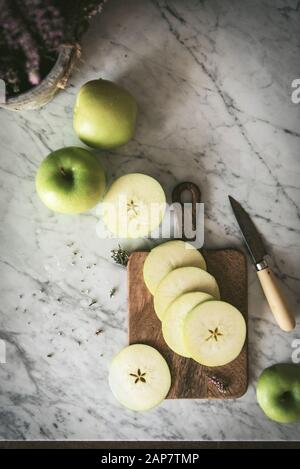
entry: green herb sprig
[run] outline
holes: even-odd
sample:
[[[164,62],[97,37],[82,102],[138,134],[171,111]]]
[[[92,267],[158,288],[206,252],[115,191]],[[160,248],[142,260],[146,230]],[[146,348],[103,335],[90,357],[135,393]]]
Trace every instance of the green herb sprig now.
[[[118,264],[123,266],[127,266],[129,255],[127,251],[123,249],[122,248],[119,243],[117,250],[115,249],[111,250],[111,258]]]

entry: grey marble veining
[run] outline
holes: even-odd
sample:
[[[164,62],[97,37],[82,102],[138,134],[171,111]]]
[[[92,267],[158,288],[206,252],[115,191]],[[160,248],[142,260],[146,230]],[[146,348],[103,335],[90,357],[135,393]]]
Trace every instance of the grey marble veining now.
[[[299,440],[300,424],[280,425],[270,421],[260,411],[255,398],[255,382],[263,368],[277,361],[290,361],[292,350],[292,340],[300,337],[299,323],[300,207],[300,106],[291,102],[291,81],[299,76],[299,54],[300,13],[297,1],[250,0],[126,1],[111,0],[100,17],[95,19],[84,40],[82,57],[67,89],[41,110],[16,114],[1,110],[0,185],[1,189],[0,262],[1,279],[0,336],[7,343],[7,364],[0,364],[0,439],[186,440]],[[107,245],[96,236],[97,214],[95,210],[79,216],[62,216],[51,213],[41,204],[35,193],[34,178],[39,163],[48,152],[66,145],[80,144],[72,129],[72,110],[76,93],[83,82],[100,76],[118,81],[135,95],[139,104],[137,131],[134,140],[116,151],[102,152],[101,156],[110,178],[129,172],[141,171],[157,177],[169,193],[177,182],[190,179],[201,185],[206,217],[205,246],[241,246],[241,239],[227,200],[229,193],[241,201],[259,226],[298,319],[298,328],[290,335],[282,333],[274,323],[251,266],[249,266],[249,362],[250,384],[247,394],[237,401],[167,401],[150,413],[136,414],[121,408],[111,395],[107,381],[108,365],[113,355],[127,343],[126,292],[126,271],[108,261]],[[112,299],[108,293],[114,286],[118,290]]]

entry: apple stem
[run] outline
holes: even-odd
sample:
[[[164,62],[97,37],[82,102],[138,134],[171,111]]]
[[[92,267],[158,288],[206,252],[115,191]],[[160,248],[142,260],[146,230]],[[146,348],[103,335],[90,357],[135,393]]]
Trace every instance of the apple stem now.
[[[63,167],[61,167],[60,170],[62,175],[65,176],[66,176],[66,173]]]

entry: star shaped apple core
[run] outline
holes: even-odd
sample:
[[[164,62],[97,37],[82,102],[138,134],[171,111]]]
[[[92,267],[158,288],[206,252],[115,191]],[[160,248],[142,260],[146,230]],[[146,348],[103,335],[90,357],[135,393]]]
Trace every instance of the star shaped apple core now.
[[[135,378],[134,383],[137,384],[139,382],[147,383],[145,378],[146,372],[142,373],[140,369],[139,370],[138,368],[137,373],[130,373],[130,377],[131,376]]]
[[[214,330],[212,329],[208,329],[208,330],[210,334],[206,339],[206,341],[209,341],[211,339],[215,339],[213,340],[218,341],[218,337],[222,336],[223,335],[219,330],[217,326]]]
[[[133,217],[139,214],[139,206],[138,204],[133,201],[135,200],[129,200],[131,201],[127,202],[127,207],[128,215]]]

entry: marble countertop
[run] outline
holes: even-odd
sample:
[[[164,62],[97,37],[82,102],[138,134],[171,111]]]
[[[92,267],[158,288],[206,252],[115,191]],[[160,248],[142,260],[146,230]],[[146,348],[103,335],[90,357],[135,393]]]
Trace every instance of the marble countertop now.
[[[6,342],[6,363],[0,365],[0,439],[179,440],[298,440],[300,433],[300,424],[280,425],[267,419],[258,407],[255,397],[255,383],[262,369],[276,362],[291,361],[294,339],[300,338],[299,320],[300,250],[300,169],[299,160],[300,138],[300,106],[291,102],[291,81],[299,77],[299,9],[296,1],[248,0],[242,3],[237,0],[139,1],[109,1],[101,15],[94,20],[83,42],[83,54],[68,88],[41,110],[16,113],[0,110],[0,179],[1,195],[0,254],[1,290],[0,338]],[[292,334],[282,333],[275,324],[252,268],[249,264],[249,366],[250,382],[247,394],[235,401],[167,401],[149,413],[137,414],[121,408],[110,393],[107,380],[108,366],[113,355],[127,344],[126,270],[110,262],[106,244],[96,234],[97,214],[95,210],[78,216],[64,216],[51,213],[38,201],[33,181],[40,161],[51,151],[64,146],[81,144],[72,130],[72,110],[76,93],[83,82],[100,76],[120,82],[135,95],[139,104],[139,116],[135,138],[123,148],[100,154],[110,178],[129,172],[144,172],[158,178],[169,195],[176,182],[192,180],[201,186],[205,210],[205,243],[206,247],[241,246],[241,238],[227,200],[229,193],[242,202],[260,228],[292,306],[298,317],[298,326]],[[110,299],[110,288],[117,288],[115,296]]]

